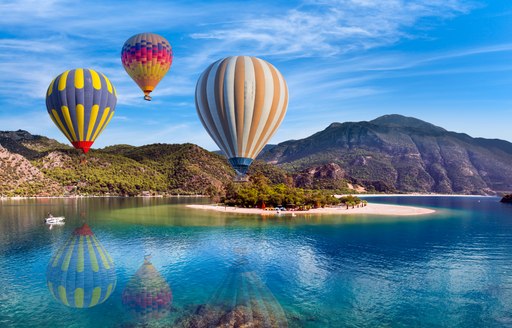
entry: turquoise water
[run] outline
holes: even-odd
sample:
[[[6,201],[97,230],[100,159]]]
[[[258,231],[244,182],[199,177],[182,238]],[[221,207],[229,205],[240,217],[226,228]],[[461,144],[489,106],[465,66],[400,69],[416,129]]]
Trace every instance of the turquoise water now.
[[[386,197],[367,199],[374,202],[420,205],[438,209],[435,214],[420,217],[336,216],[303,216],[266,219],[256,216],[206,212],[186,208],[183,204],[208,202],[200,198],[118,198],[7,200],[0,201],[0,327],[83,327],[196,326],[242,305],[245,317],[250,317],[264,326],[313,327],[512,327],[512,206],[499,203],[497,198],[471,197]],[[74,230],[86,222],[115,264],[116,285],[110,296],[102,303],[90,308],[77,309],[64,305],[52,296],[47,286],[46,270],[51,259],[66,242]],[[123,304],[123,291],[149,255],[160,282],[166,283],[172,291],[172,305],[163,309],[136,311]],[[49,227],[41,221],[48,212],[66,217],[66,225]]]

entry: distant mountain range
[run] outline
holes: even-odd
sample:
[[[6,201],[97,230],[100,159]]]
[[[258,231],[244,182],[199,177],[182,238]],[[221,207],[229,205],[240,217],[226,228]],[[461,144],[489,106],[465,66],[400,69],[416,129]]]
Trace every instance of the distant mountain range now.
[[[385,115],[369,122],[333,123],[324,130],[304,139],[287,141],[279,144],[267,146],[252,166],[249,174],[264,174],[273,183],[284,183],[306,188],[337,190],[341,192],[354,191],[459,193],[466,194],[494,194],[512,191],[512,144],[503,140],[475,138],[449,131],[417,119],[398,115]],[[126,145],[118,145],[90,151],[85,164],[77,151],[52,139],[20,131],[0,131],[0,196],[95,195],[205,194],[212,195],[221,193],[233,180],[234,173],[223,156],[192,144],[155,144],[138,147]]]
[[[496,139],[473,138],[465,134],[452,132],[426,122],[414,118],[397,115],[386,115],[368,122],[333,123],[324,130],[304,139],[287,141],[274,146],[262,154],[260,158],[290,171],[299,171],[329,163],[337,164],[344,172],[344,176],[355,182],[378,191],[453,193],[470,194],[493,194],[512,190],[512,143]]]

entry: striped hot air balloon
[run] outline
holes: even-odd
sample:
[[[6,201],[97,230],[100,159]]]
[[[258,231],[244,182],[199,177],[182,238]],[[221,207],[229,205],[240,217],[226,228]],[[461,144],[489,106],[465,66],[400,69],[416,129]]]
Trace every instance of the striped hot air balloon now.
[[[105,75],[90,69],[85,69],[79,68],[77,69],[69,70],[57,76],[50,84],[47,93],[46,104],[49,115],[55,124],[73,145],[76,149],[80,149],[86,154],[93,143],[105,128],[113,117],[117,100],[116,89]]]
[[[89,308],[104,302],[109,298],[116,286],[116,277],[114,264],[110,256],[97,239],[87,224],[85,224],[81,227],[76,229],[68,240],[58,251],[53,257],[49,263],[47,269],[47,285],[53,297],[58,301],[67,306],[75,308]]]
[[[144,99],[148,101],[152,99],[149,95],[169,70],[171,66],[173,58],[172,48],[169,42],[162,36],[152,33],[140,33],[129,38],[122,47],[121,56],[122,63],[126,71],[130,76],[138,85],[145,94]]]
[[[183,316],[176,321],[174,327],[254,327],[277,328],[287,328],[288,326],[286,315],[281,305],[268,287],[254,271],[250,271],[245,259],[240,259],[235,261],[233,266],[220,284],[208,303],[199,306],[189,315]]]
[[[234,56],[222,59],[210,65],[202,74],[197,82],[195,99],[197,112],[204,127],[212,138],[228,158],[230,163],[239,175],[245,175],[249,166],[276,131],[281,123],[286,113],[288,102],[288,90],[285,80],[278,70],[271,64],[259,58],[246,56]]]
[[[170,306],[172,302],[172,292],[169,286],[163,277],[158,272],[147,257],[143,264],[138,270],[128,283],[122,294],[122,302],[135,316],[143,321],[162,317],[168,314],[170,310]]]

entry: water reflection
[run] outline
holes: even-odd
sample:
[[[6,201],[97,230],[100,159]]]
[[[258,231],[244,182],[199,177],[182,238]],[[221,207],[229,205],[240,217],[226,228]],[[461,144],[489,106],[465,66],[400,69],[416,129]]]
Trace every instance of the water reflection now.
[[[172,291],[168,284],[152,264],[150,261],[150,256],[146,256],[144,262],[127,284],[122,294],[122,303],[136,318],[142,321],[148,321],[161,318],[169,314],[172,301]]]
[[[46,275],[48,287],[53,297],[58,301],[67,306],[75,308],[87,308],[92,307],[104,302],[109,298],[116,286],[116,275],[113,261],[108,252],[104,249],[87,224],[83,224],[80,228],[76,228],[68,239],[52,258],[48,265]]]
[[[191,199],[139,199],[121,198],[101,199],[0,200],[0,327],[93,327],[172,326],[190,327],[232,325],[245,322],[247,326],[269,326],[283,318],[284,325],[296,327],[440,327],[444,326],[471,327],[507,327],[512,325],[512,207],[492,199],[456,198],[443,199],[422,197],[398,199],[405,205],[446,206],[450,209],[423,218],[307,217],[263,219],[258,217],[193,210],[182,206]],[[44,277],[51,257],[60,252],[62,262],[70,248],[68,237],[84,220],[92,227],[96,236],[115,260],[118,287],[102,305],[80,310],[54,302],[45,282],[53,282],[52,292],[61,303],[58,284],[67,292],[70,277],[59,272],[56,279]],[[170,287],[173,295],[171,313],[153,321],[154,311],[148,316],[135,320],[128,305],[123,305],[123,292],[142,263],[144,253],[153,253],[152,264]],[[48,211],[66,217],[66,225],[49,230],[42,219]],[[76,305],[75,293],[64,293],[67,301]],[[75,240],[68,271],[72,270],[71,263],[80,242]],[[91,240],[99,265],[102,259]],[[84,257],[88,255],[87,242],[84,238]],[[247,260],[247,264],[236,262],[241,256]],[[61,261],[54,269],[62,269]]]
[[[270,290],[255,272],[249,270],[247,259],[240,259],[233,266],[226,277],[218,288],[211,301],[207,304],[203,304],[198,306],[189,313],[178,319],[176,323],[177,327],[197,328],[202,327],[259,327],[263,328],[280,327],[288,327],[286,316],[281,306]]]

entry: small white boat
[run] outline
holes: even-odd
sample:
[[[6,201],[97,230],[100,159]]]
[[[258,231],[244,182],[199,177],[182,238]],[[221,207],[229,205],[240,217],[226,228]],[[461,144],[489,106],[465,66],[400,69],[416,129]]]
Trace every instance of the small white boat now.
[[[64,224],[65,217],[49,217],[44,219],[47,224]]]

